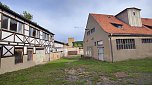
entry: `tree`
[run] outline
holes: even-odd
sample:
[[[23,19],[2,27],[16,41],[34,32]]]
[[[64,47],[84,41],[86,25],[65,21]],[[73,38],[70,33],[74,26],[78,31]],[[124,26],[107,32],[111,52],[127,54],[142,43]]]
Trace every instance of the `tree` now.
[[[3,5],[0,1],[0,5],[8,9],[10,9],[10,7],[4,4]]]
[[[24,17],[29,20],[32,20],[33,19],[33,15],[32,15],[26,11],[23,11],[23,17]]]
[[[77,47],[77,43],[74,43],[73,41],[73,46],[76,47]]]

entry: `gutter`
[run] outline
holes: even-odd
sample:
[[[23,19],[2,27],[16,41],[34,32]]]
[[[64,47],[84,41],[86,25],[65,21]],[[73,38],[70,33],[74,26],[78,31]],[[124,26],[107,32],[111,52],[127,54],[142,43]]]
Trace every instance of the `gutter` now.
[[[112,34],[110,32],[110,46],[111,52],[112,62],[113,64],[113,51],[111,38]]]

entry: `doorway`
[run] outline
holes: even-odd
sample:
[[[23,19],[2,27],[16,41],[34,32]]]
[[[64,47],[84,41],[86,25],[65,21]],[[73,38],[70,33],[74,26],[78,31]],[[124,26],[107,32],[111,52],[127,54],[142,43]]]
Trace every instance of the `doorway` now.
[[[98,50],[98,56],[99,60],[103,60],[101,61],[105,60],[103,59],[104,55],[104,48],[103,47],[99,47]]]

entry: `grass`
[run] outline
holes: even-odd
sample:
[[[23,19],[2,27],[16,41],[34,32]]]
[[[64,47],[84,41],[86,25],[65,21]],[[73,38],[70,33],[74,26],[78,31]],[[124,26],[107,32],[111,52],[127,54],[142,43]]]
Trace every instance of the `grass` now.
[[[70,84],[77,85],[88,85],[92,84],[93,85],[98,83],[105,84],[109,83],[114,84],[120,85],[123,84],[152,84],[152,80],[151,82],[152,76],[152,58],[148,58],[136,60],[130,60],[112,63],[99,61],[92,59],[82,59],[78,56],[71,58],[63,58],[59,60],[53,61],[49,63],[44,65],[40,65],[26,69],[21,70],[13,72],[7,73],[0,75],[0,85],[72,85]],[[119,77],[114,74],[117,73],[121,75],[122,72],[128,76]]]

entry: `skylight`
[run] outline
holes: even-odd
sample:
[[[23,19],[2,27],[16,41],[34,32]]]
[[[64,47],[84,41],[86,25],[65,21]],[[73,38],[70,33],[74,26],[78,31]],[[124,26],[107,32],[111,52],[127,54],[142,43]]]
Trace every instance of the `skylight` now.
[[[143,25],[145,26],[151,29],[152,29],[152,26],[147,25]]]
[[[122,28],[123,25],[121,24],[111,23],[112,25],[118,28]]]

